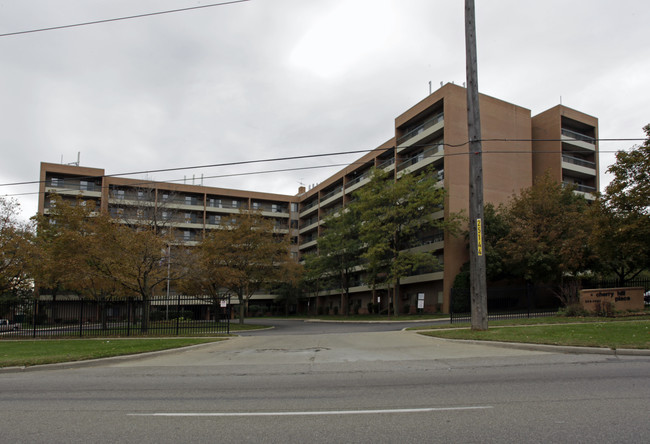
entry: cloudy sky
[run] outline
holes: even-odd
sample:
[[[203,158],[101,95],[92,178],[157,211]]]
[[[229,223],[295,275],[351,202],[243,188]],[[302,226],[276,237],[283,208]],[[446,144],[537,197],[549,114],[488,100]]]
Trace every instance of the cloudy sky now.
[[[395,117],[429,94],[429,81],[437,88],[441,81],[461,84],[465,79],[464,0],[253,0],[243,3],[67,29],[0,37],[0,144],[3,156],[0,165],[0,195],[16,195],[27,218],[36,212],[37,185],[8,186],[4,184],[39,180],[39,162],[75,162],[79,151],[82,165],[103,168],[109,174],[376,148],[391,136]],[[644,138],[642,127],[650,122],[650,49],[648,31],[650,4],[647,0],[478,0],[477,5],[478,72],[480,92],[529,108],[534,115],[560,103],[598,117],[601,138]],[[218,0],[0,0],[0,34],[211,4]],[[145,175],[160,181],[206,176],[203,184],[295,195],[299,186],[320,182],[360,154],[232,167],[214,167]],[[603,172],[613,161],[613,151],[631,147],[635,141],[601,142],[601,187],[607,180]],[[210,178],[206,177],[300,167],[313,168],[299,171]]]

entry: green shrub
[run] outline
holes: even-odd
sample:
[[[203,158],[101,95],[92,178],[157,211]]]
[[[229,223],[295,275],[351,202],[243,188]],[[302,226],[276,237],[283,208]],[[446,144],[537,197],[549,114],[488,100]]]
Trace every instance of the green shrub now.
[[[568,317],[583,317],[588,315],[589,313],[583,308],[581,304],[571,304],[561,309],[557,312],[561,315]]]

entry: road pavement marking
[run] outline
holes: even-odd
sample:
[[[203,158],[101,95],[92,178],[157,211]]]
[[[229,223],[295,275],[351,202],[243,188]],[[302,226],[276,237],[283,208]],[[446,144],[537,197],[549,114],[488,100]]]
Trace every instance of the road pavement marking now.
[[[310,411],[294,412],[218,412],[176,413],[170,412],[148,413],[132,413],[126,415],[128,416],[148,416],[171,417],[251,417],[274,416],[314,416],[337,415],[352,415],[375,414],[398,413],[417,413],[430,412],[490,409],[494,406],[467,406],[463,407],[418,408],[404,409],[359,410]]]

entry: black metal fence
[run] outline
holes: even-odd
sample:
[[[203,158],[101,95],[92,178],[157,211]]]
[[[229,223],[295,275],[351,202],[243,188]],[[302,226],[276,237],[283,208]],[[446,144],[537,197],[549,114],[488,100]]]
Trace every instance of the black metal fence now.
[[[488,302],[488,319],[511,319],[550,316],[557,314],[560,304],[559,300],[554,295],[551,286],[535,286],[530,285],[519,287],[500,287],[488,288],[487,292]],[[451,322],[469,322],[471,318],[470,301],[470,289],[457,289],[451,288],[450,314]],[[623,285],[617,279],[601,280],[583,280],[580,287],[584,289],[630,287],[643,287],[645,292],[650,290],[650,278],[639,278],[625,281]]]
[[[622,286],[620,281],[616,279],[600,280],[583,280],[582,284],[582,288],[586,289],[603,288],[633,287],[643,287],[645,291],[650,291],[650,278],[634,278],[636,279],[626,280]]]
[[[206,334],[229,334],[231,307],[218,299],[178,295],[169,298],[155,297],[145,301],[141,299],[105,300],[87,300],[71,296],[14,302],[3,310],[7,322],[0,326],[0,337],[81,337],[126,336],[172,336]]]
[[[521,287],[493,287],[487,289],[488,318],[492,320],[539,317],[556,315],[560,306],[559,301],[552,293],[550,287],[529,285]],[[450,313],[451,323],[470,322],[471,316],[470,289],[451,289]]]

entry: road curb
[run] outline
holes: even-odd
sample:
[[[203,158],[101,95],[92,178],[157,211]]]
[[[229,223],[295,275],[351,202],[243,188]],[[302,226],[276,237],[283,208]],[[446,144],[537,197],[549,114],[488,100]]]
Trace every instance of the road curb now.
[[[555,353],[578,354],[593,354],[619,356],[650,356],[650,350],[644,349],[614,349],[602,347],[592,347],[564,346],[544,344],[517,343],[493,341],[467,340],[457,339],[440,338],[433,336],[429,336],[434,338],[446,341],[478,345],[483,345],[503,348],[507,348],[532,351],[541,351]]]
[[[175,352],[184,351],[217,343],[224,341],[216,341],[162,350],[132,354],[86,360],[74,361],[60,363],[42,364],[27,366],[1,367],[0,374],[7,373],[17,373],[38,371],[55,370],[90,367],[125,361],[129,361],[143,359],[171,353]]]

